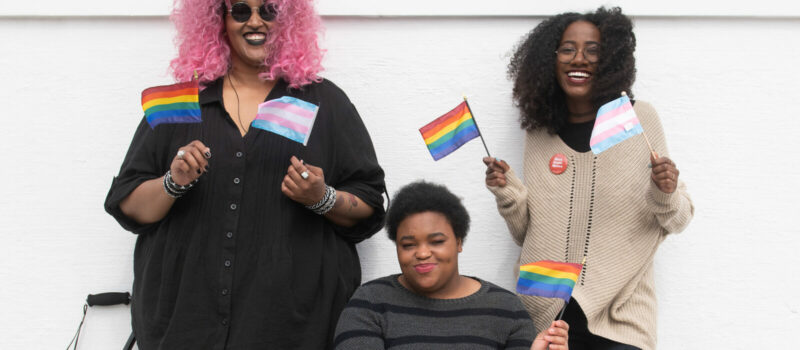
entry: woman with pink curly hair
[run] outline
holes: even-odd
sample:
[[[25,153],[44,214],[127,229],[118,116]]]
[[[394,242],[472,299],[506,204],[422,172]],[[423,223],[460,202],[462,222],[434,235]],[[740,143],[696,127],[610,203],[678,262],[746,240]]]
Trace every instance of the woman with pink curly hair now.
[[[322,53],[316,41],[321,25],[310,0],[177,0],[171,18],[177,29],[178,56],[170,63],[175,79],[182,82],[198,80],[200,119],[153,123],[145,116],[135,134],[118,176],[114,179],[105,204],[106,210],[126,229],[138,235],[134,255],[132,325],[139,349],[330,349],[335,325],[345,304],[360,282],[360,265],[355,245],[381,229],[385,212],[383,208],[384,174],[376,159],[372,142],[353,104],[335,84],[320,77]],[[281,116],[285,122],[310,111],[316,116],[305,140],[297,142],[291,136],[260,124],[266,112]]]

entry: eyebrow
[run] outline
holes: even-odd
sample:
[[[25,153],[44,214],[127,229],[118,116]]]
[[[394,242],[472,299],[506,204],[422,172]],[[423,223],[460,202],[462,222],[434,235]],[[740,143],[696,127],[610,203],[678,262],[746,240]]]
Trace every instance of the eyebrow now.
[[[440,236],[445,236],[445,234],[440,232],[435,232],[427,235],[427,238],[432,238]],[[398,240],[402,241],[403,240],[414,240],[414,236],[410,235],[404,235],[406,236],[401,236]]]
[[[561,45],[566,44],[577,44],[577,42],[572,40],[568,40],[561,43]],[[601,43],[594,41],[587,41],[584,43],[589,44],[597,44],[599,45]]]

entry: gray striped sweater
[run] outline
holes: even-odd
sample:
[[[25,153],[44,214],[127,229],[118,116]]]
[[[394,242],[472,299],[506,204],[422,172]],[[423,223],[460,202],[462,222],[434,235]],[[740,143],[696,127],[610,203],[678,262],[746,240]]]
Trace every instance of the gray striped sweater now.
[[[391,275],[367,283],[359,287],[347,305],[338,322],[334,343],[337,349],[529,349],[536,333],[532,322],[520,301],[514,294],[489,282],[474,278],[481,283],[481,288],[472,295],[457,299],[432,299],[418,295],[408,290],[398,282],[398,275]]]

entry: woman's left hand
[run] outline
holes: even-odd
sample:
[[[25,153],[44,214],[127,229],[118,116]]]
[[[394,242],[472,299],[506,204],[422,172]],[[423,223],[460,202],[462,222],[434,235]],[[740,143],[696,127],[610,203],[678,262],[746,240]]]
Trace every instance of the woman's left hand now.
[[[323,199],[326,191],[326,187],[323,170],[321,168],[302,162],[293,155],[290,160],[291,163],[281,185],[281,189],[284,194],[291,199],[301,204],[308,206],[316,204]]]
[[[532,344],[531,350],[568,350],[568,331],[569,327],[567,323],[561,319],[557,321],[553,321],[548,329],[544,330],[537,335]]]
[[[660,157],[656,154],[652,152],[651,157],[652,172],[650,177],[662,193],[672,193],[677,189],[678,179],[680,173],[672,160],[667,157]]]

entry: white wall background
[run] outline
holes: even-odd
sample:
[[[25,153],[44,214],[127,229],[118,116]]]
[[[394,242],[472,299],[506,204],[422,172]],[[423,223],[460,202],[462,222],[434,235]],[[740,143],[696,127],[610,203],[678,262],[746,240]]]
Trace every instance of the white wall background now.
[[[796,157],[800,120],[797,112],[800,51],[795,39],[800,33],[800,11],[795,3],[762,0],[759,7],[733,7],[727,2],[679,2],[673,6],[620,0],[634,17],[638,41],[636,97],[653,103],[660,113],[672,153],[697,207],[694,221],[684,233],[667,238],[656,258],[660,349],[721,349],[790,348],[800,324],[799,228],[797,223],[800,171]],[[0,341],[0,349],[50,349],[64,347],[75,331],[87,293],[130,290],[134,236],[121,229],[102,209],[103,199],[141,117],[139,95],[142,88],[171,81],[165,68],[174,51],[166,1],[146,0],[140,9],[124,8],[125,3],[87,0],[70,2],[54,1],[4,2],[0,7],[0,162]],[[328,31],[322,42],[328,50],[325,75],[345,90],[357,106],[373,138],[391,192],[418,178],[445,183],[463,198],[475,222],[461,257],[461,273],[480,276],[513,289],[514,263],[518,253],[488,191],[483,186],[482,144],[476,140],[439,162],[432,161],[416,129],[455,106],[467,94],[490,151],[516,168],[521,167],[522,139],[504,71],[514,44],[546,15],[567,10],[587,11],[600,4],[589,0],[556,7],[527,1],[467,2],[442,1],[453,10],[430,1],[388,3],[356,0],[325,1],[319,5]],[[81,340],[81,349],[120,348],[130,332],[128,307],[90,308]],[[392,245],[382,232],[359,246],[365,280],[399,271]]]

